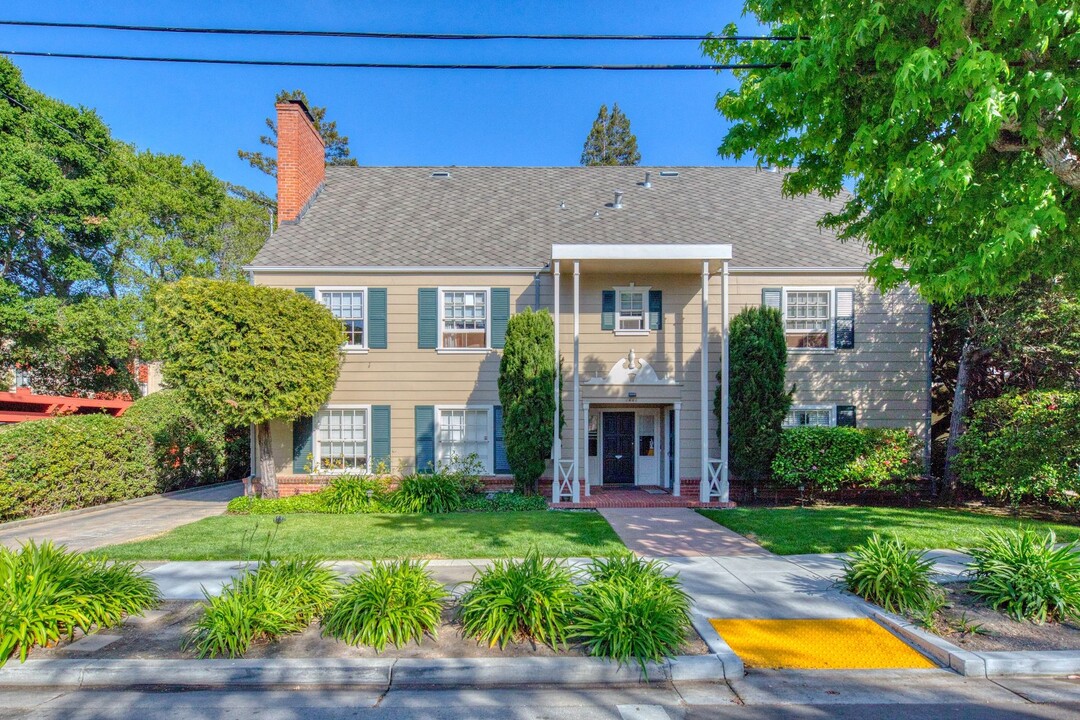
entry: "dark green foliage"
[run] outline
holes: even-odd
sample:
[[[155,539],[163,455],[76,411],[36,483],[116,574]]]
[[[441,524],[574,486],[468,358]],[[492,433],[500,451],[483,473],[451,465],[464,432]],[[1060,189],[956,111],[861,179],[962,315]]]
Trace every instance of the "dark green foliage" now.
[[[863,544],[853,549],[850,557],[845,559],[842,581],[847,590],[891,612],[908,612],[921,613],[934,604],[940,592],[930,578],[933,568],[933,562],[925,558],[926,551],[911,550],[899,539],[882,539],[876,532]]]
[[[243,496],[234,498],[228,503],[227,512],[234,515],[277,515],[302,513],[340,514],[329,507],[325,490],[315,493],[300,494],[277,498],[260,498],[252,496]]]
[[[1032,392],[1011,394],[975,403],[968,429],[960,441],[957,468],[961,481],[977,489],[990,498],[1014,504],[1030,501],[1076,506],[1080,489],[1080,392]]]
[[[919,441],[911,432],[903,429],[832,427],[801,427],[787,429],[782,432],[780,445],[772,466],[775,479],[784,484],[805,486],[809,493],[834,491],[844,487],[880,488],[913,480],[920,474],[921,466],[918,461]]]
[[[162,288],[156,296],[157,311],[151,324],[152,335],[164,361],[165,381],[182,392],[196,411],[231,426],[257,424],[272,420],[288,420],[316,414],[335,386],[339,370],[339,349],[344,337],[341,323],[326,308],[293,291],[231,282],[196,279],[185,279]]]
[[[382,511],[386,494],[386,483],[382,477],[346,475],[331,479],[329,486],[320,493],[325,496],[326,505],[330,512],[339,514]]]
[[[472,493],[467,496],[461,507],[461,511],[494,512],[517,511],[540,511],[548,509],[547,500],[541,495],[525,495],[515,492],[495,492],[490,494]]]
[[[1027,527],[1020,531],[997,531],[987,533],[983,546],[971,550],[973,579],[969,587],[970,591],[1017,621],[1029,620],[1038,622],[1080,620],[1080,556],[1077,552],[1080,543],[1075,542],[1055,548],[1056,538],[1052,530],[1043,535]]]
[[[242,657],[252,642],[259,640],[275,640],[283,635],[300,632],[332,605],[340,589],[335,573],[315,557],[290,557],[279,561],[262,560],[257,569],[245,572],[223,588],[219,597],[206,595],[204,610],[183,643],[183,649],[194,649],[199,658]]]
[[[554,360],[554,322],[546,309],[535,312],[527,308],[522,312],[513,315],[508,322],[498,381],[500,402],[503,409],[504,440],[508,459],[519,492],[533,492],[550,456],[553,439],[555,403],[554,396],[555,367]]]
[[[126,615],[140,615],[158,604],[159,598],[157,586],[150,578],[140,574],[133,563],[110,563],[103,559],[80,555],[46,542],[39,545],[29,541],[17,551],[0,547],[0,668],[14,652],[24,661],[33,646],[45,646],[72,635],[77,628],[85,633],[118,625]]]
[[[461,480],[456,474],[437,471],[429,473],[413,473],[402,478],[398,488],[389,496],[388,504],[397,511],[409,513],[445,513],[457,511],[465,501],[466,491]]]
[[[773,308],[747,307],[732,319],[730,327],[730,394],[729,419],[730,457],[732,473],[741,480],[754,482],[768,476],[780,442],[781,426],[791,406],[794,389],[786,387],[787,350],[781,313]],[[722,389],[718,383],[714,404],[719,438],[719,418],[723,402]]]
[[[97,414],[62,417],[21,423],[0,429],[0,521],[46,514],[152,494],[158,489],[152,444],[148,434],[121,418]]]
[[[630,121],[615,103],[609,115],[606,105],[601,105],[599,113],[588,134],[580,160],[582,166],[634,166],[640,163],[641,157],[637,144],[636,136],[630,131]]]
[[[566,643],[575,594],[573,573],[555,559],[545,559],[534,549],[521,560],[497,560],[489,567],[479,571],[470,588],[459,600],[459,613],[465,634],[489,645],[504,647],[508,642],[530,640],[556,648]]]
[[[664,575],[665,566],[657,561],[645,561],[627,553],[610,558],[593,560],[587,571],[593,580],[582,587],[574,609],[574,620],[569,630],[572,637],[582,642],[591,654],[616,660],[621,665],[635,659],[644,672],[647,661],[659,662],[676,654],[691,627],[689,618],[690,598],[682,589],[676,575]]]
[[[352,645],[367,645],[381,653],[389,643],[400,647],[414,640],[420,644],[425,633],[434,636],[441,620],[442,602],[446,595],[443,585],[433,579],[426,569],[426,563],[408,560],[384,562],[374,562],[370,571],[357,576],[346,585],[339,598],[322,619],[323,633]]]

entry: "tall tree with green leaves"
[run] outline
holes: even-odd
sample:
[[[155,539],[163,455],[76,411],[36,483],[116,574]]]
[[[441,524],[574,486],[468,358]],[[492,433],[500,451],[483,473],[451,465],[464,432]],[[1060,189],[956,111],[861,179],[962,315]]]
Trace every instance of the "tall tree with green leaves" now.
[[[554,324],[551,316],[545,309],[535,312],[529,307],[509,318],[498,378],[499,397],[503,410],[503,431],[507,458],[518,488],[522,492],[535,492],[553,444],[555,403],[554,396],[555,366],[554,359]]]
[[[733,124],[720,146],[721,155],[740,157],[753,153],[760,163],[788,168],[783,189],[792,196],[816,192],[842,200],[821,222],[847,239],[866,243],[876,256],[869,271],[884,290],[909,281],[929,300],[952,305],[969,296],[997,296],[1010,294],[1034,278],[1059,278],[1075,286],[1080,280],[1080,114],[1080,16],[1074,0],[912,0],[855,4],[841,0],[745,0],[744,9],[775,35],[796,40],[730,42],[717,39],[704,42],[704,52],[718,61],[760,64],[765,68],[736,71],[740,86],[719,96],[716,107]]]
[[[151,339],[162,355],[164,380],[181,391],[193,408],[206,417],[213,417],[226,427],[255,425],[259,480],[264,494],[272,498],[278,494],[270,425],[272,421],[291,422],[301,417],[314,415],[326,401],[335,387],[340,367],[340,348],[344,339],[342,323],[323,306],[294,291],[230,282],[188,278],[161,288],[155,297],[157,308],[150,325]]]
[[[747,307],[732,319],[729,331],[730,386],[729,419],[730,461],[732,473],[740,480],[751,482],[760,481],[768,476],[780,442],[781,426],[791,406],[795,387],[788,388],[786,383],[787,350],[782,317],[778,310],[765,307]],[[719,419],[723,401],[722,388],[717,384],[714,411],[718,419],[717,434],[720,440]]]
[[[583,166],[637,166],[641,160],[636,137],[630,130],[630,121],[616,103],[609,113],[606,105],[602,105],[586,139],[580,162]]]
[[[327,108],[323,106],[316,106],[311,103],[303,90],[280,90],[275,97],[276,103],[298,100],[302,101],[311,113],[315,127],[324,142],[326,164],[332,166],[357,166],[357,159],[350,157],[349,138],[340,134],[335,121],[326,120]],[[239,158],[246,161],[253,167],[272,177],[276,177],[277,169],[276,151],[277,145],[277,128],[275,118],[267,117],[265,123],[268,133],[260,136],[259,141],[262,146],[273,148],[274,152],[238,150],[237,154]],[[276,202],[267,195],[234,185],[233,190],[240,197],[251,200],[255,200],[266,207],[276,208]]]

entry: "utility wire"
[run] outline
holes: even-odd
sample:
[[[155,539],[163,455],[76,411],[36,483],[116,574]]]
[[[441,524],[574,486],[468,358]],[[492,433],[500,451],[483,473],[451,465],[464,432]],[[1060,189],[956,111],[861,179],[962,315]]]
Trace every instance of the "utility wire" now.
[[[480,40],[589,41],[694,41],[699,42],[708,40],[739,41],[765,40],[784,42],[810,38],[797,36],[713,35],[650,34],[603,35],[591,34],[477,34],[431,33],[363,32],[316,30],[209,28],[65,22],[0,20],[0,25],[6,26],[102,30],[190,34],[303,37],[370,39],[475,41]]]
[[[570,71],[706,71],[768,69],[788,66],[788,64],[765,63],[701,64],[465,64],[409,63],[343,62],[264,60],[146,56],[139,56],[9,50],[0,50],[0,55],[55,58],[191,64],[291,67],[374,69],[461,70],[501,70],[524,71],[547,70]]]

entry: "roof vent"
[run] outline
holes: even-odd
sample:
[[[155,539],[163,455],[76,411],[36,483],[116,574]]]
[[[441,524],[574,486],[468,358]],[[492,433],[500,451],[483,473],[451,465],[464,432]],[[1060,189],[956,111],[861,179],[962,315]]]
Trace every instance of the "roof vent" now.
[[[660,171],[660,177],[679,177],[679,172],[677,171]]]
[[[771,173],[777,173],[778,171],[778,167],[774,165],[771,165],[767,166],[767,171]]]
[[[652,188],[651,179],[651,172],[645,172],[645,178],[642,184],[642,188]]]
[[[561,201],[558,206],[560,210],[566,210],[567,208],[565,201]]]
[[[448,171],[435,171],[431,173],[431,178],[450,178],[452,174]]]
[[[617,189],[614,194],[614,202],[612,206],[615,209],[620,209],[623,207],[622,204],[623,191]]]
[[[594,211],[594,213],[593,217],[597,219],[600,218],[600,210],[598,209]]]

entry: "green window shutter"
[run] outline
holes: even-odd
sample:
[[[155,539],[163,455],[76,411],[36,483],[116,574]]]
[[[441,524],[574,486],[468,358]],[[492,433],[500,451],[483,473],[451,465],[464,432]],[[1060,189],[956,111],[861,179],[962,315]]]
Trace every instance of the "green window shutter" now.
[[[371,410],[371,451],[372,457],[370,465],[370,469],[374,470],[381,463],[385,464],[387,470],[391,470],[391,408],[387,405],[374,405]]]
[[[302,417],[293,421],[292,429],[293,433],[293,450],[292,465],[294,474],[304,474],[314,471],[314,460],[308,456],[313,454],[313,417]]]
[[[435,349],[438,345],[438,288],[418,288],[418,349]]]
[[[782,289],[778,288],[762,288],[762,306],[772,308],[781,311],[782,299]]]
[[[854,288],[836,288],[836,313],[834,339],[834,347],[838,349],[853,349],[855,340],[854,333]]]
[[[310,299],[314,300],[315,296],[315,292],[314,288],[295,288],[296,292],[305,296]]]
[[[841,427],[856,427],[856,407],[852,405],[838,405],[836,408],[836,426]]]
[[[658,290],[650,290],[648,294],[649,330],[659,330],[663,329],[663,314],[662,291]]]
[[[491,347],[498,349],[504,348],[507,325],[510,313],[510,288],[491,288],[490,293],[491,331]]]
[[[497,474],[509,474],[512,472],[509,463],[505,445],[505,438],[503,425],[504,421],[503,408],[500,406],[494,406],[494,472]]]
[[[415,430],[416,473],[431,473],[435,460],[435,437],[434,406],[417,406],[414,411]]]
[[[368,288],[367,293],[367,347],[371,349],[387,349],[387,288]]]
[[[614,330],[615,326],[616,299],[614,290],[604,290],[602,293],[602,302],[601,325],[601,330]]]

